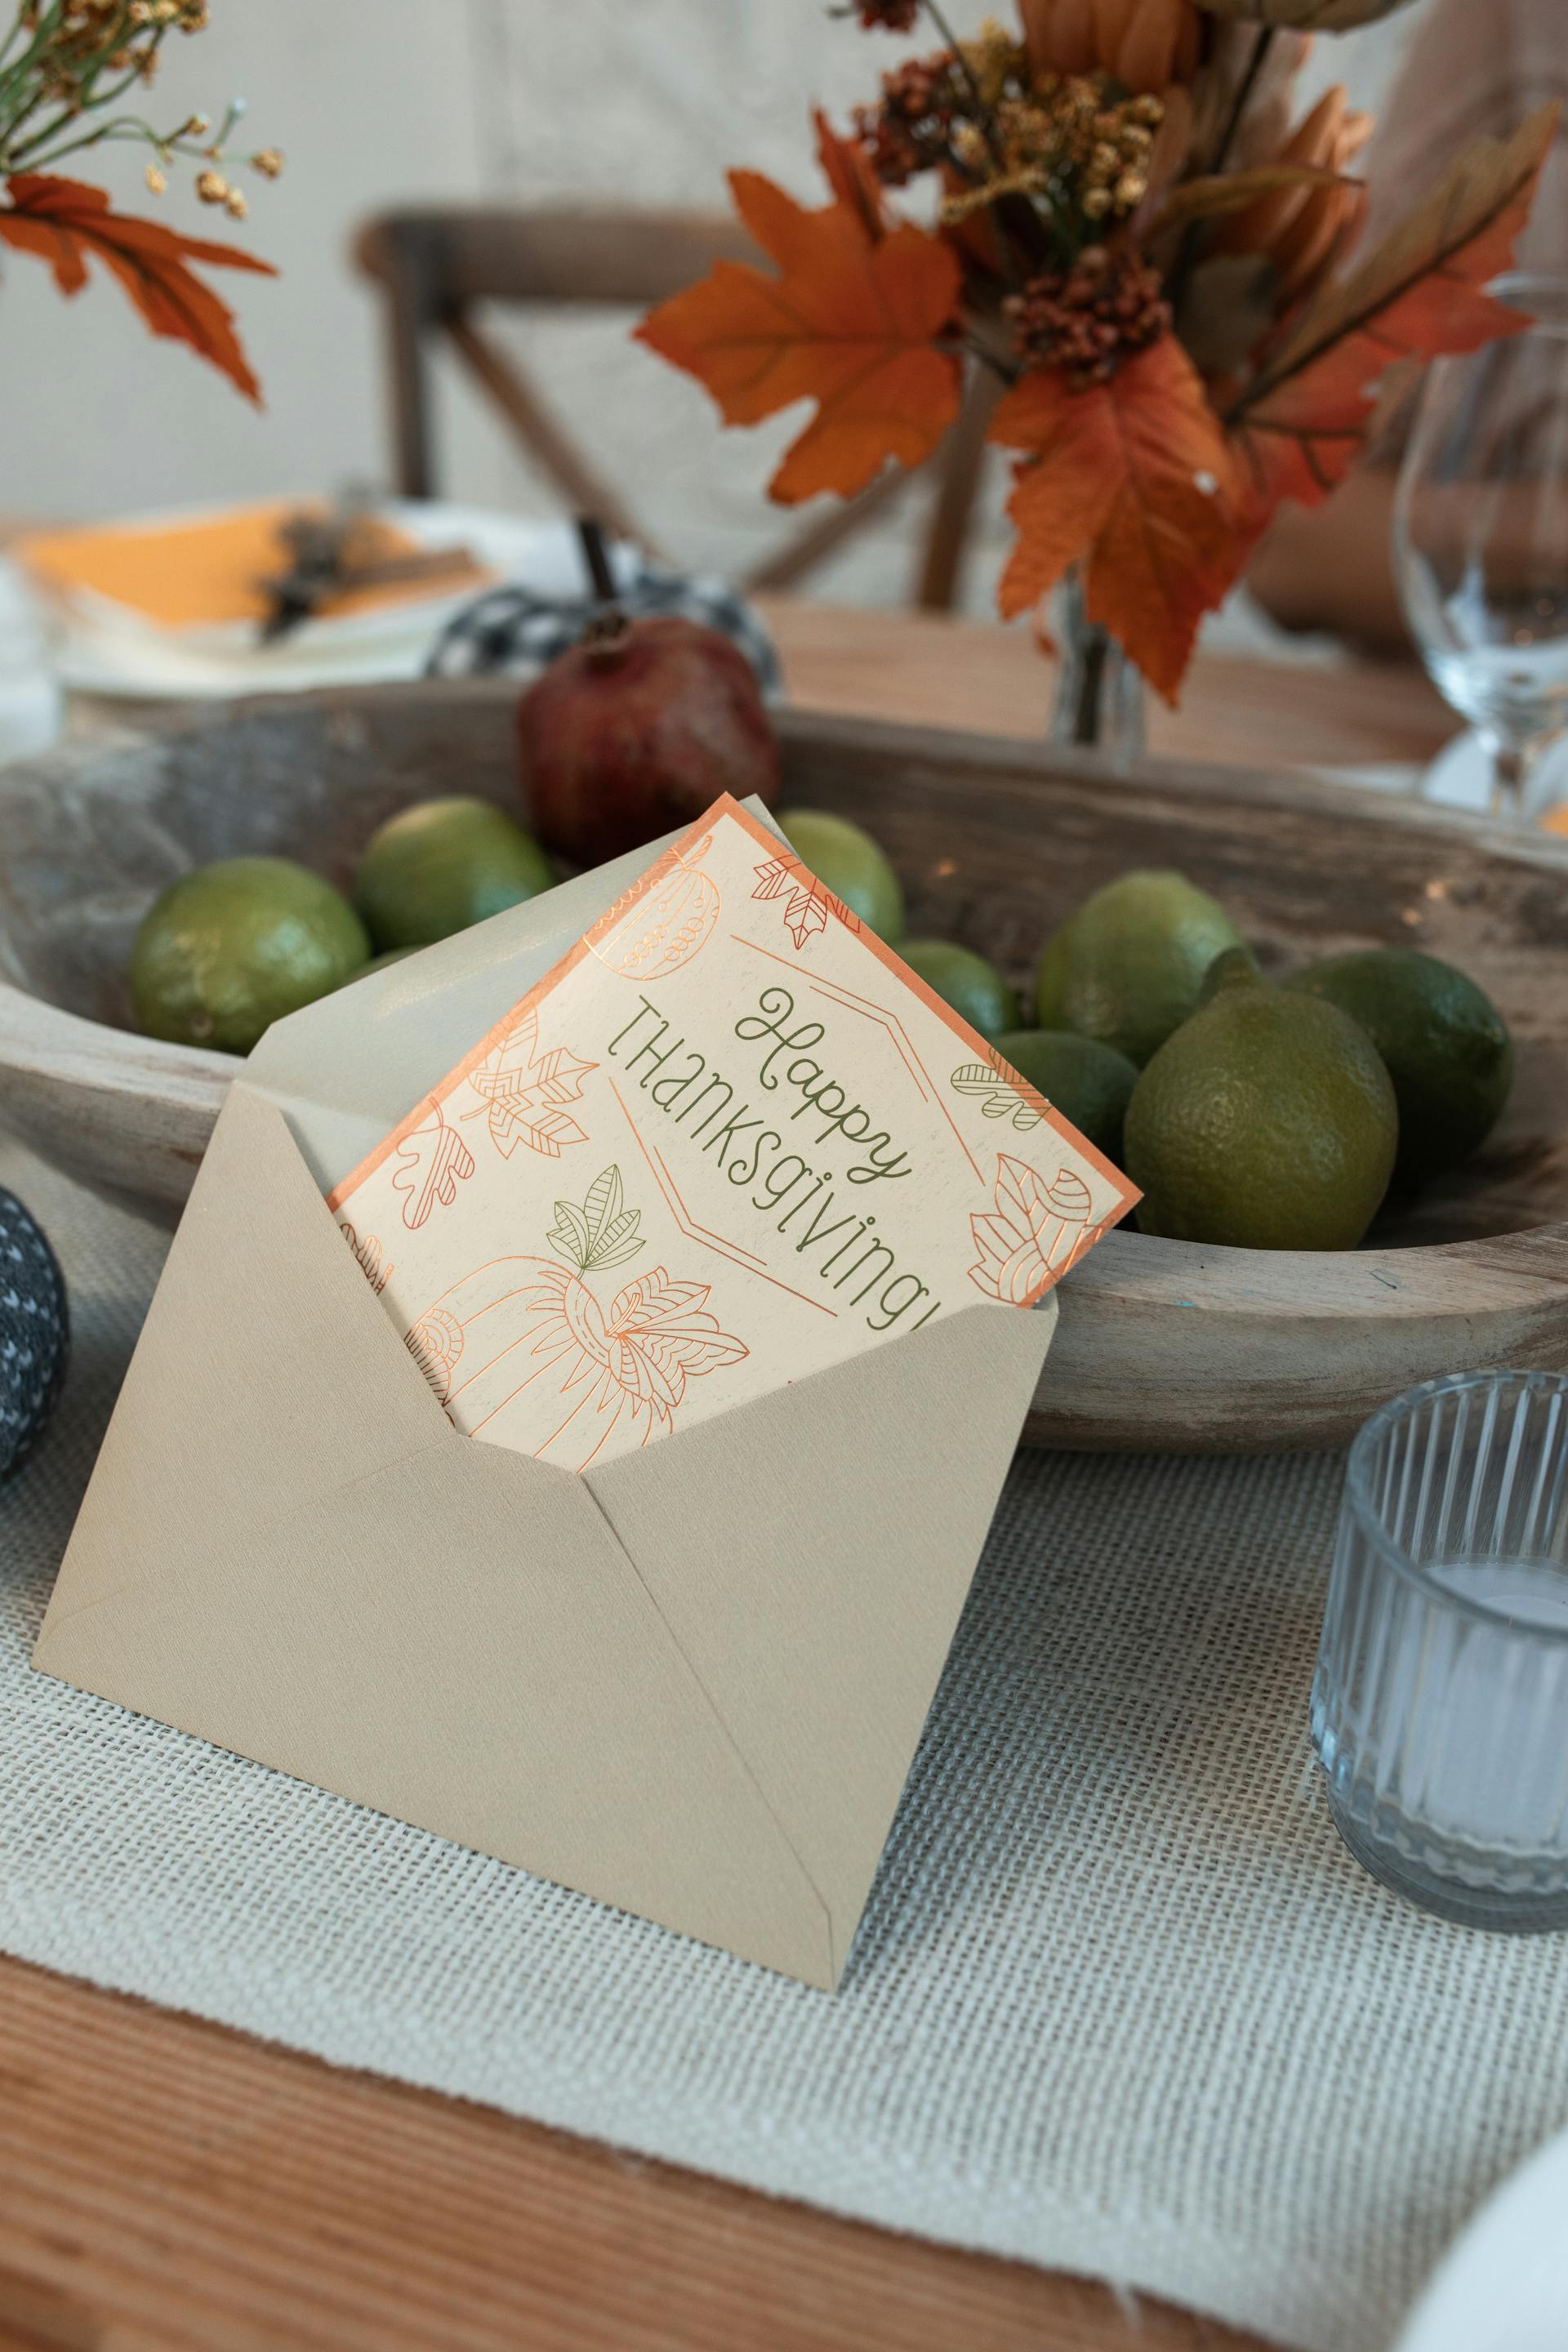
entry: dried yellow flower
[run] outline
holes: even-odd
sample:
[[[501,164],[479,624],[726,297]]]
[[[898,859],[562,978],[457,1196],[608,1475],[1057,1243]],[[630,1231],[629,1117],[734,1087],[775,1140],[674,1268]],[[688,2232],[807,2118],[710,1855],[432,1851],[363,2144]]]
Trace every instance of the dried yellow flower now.
[[[250,160],[254,168],[268,179],[277,179],[282,173],[284,166],[284,158],[281,151],[276,148],[268,148],[255,153]]]
[[[980,95],[981,104],[993,109],[1001,100],[1009,79],[1026,68],[1023,46],[993,17],[984,18],[973,40],[960,45],[960,53]]]
[[[1043,73],[1028,83],[1029,97],[1004,94],[993,110],[990,137],[983,137],[973,122],[953,137],[952,153],[973,184],[949,193],[942,215],[950,226],[1008,196],[1024,195],[1068,219],[1077,209],[1092,221],[1117,219],[1134,210],[1147,191],[1149,154],[1152,142],[1142,109],[1135,120],[1131,98],[1116,98],[1106,77]],[[1163,110],[1157,99],[1151,102],[1156,121]]]
[[[224,199],[225,210],[236,219],[245,218],[247,209],[247,199],[241,190],[230,186]]]
[[[160,195],[166,192],[167,180],[164,173],[155,163],[146,165],[145,179],[149,191],[155,195]]]
[[[984,135],[976,123],[961,121],[954,125],[952,141],[953,153],[959,163],[967,169],[980,171],[985,168],[989,159],[989,151]]]
[[[206,170],[198,175],[195,184],[196,194],[203,203],[212,205],[226,205],[230,193],[227,182],[221,173],[215,170]]]

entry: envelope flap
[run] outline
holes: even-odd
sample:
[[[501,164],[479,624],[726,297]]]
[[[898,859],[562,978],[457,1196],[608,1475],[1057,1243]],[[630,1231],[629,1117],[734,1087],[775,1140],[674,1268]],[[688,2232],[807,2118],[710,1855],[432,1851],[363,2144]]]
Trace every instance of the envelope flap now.
[[[236,1086],[226,1098],[146,1319],[79,1517],[50,1613],[79,1607],[124,1577],[128,1559],[161,1556],[171,1531],[221,1505],[226,1524],[253,1528],[454,1435],[324,1206],[276,1108]]]
[[[840,1966],[863,1906],[1057,1322],[1055,1295],[1032,1312],[982,1302],[847,1362],[588,1471],[584,1475],[747,1759],[771,1807],[829,1905]]]
[[[678,831],[564,883],[275,1022],[248,1057],[235,1088],[256,1092],[284,1111],[299,1148],[323,1194],[360,1162],[426,1093],[558,962],[608,908],[681,836]],[[744,803],[759,823],[773,824],[761,803]]]

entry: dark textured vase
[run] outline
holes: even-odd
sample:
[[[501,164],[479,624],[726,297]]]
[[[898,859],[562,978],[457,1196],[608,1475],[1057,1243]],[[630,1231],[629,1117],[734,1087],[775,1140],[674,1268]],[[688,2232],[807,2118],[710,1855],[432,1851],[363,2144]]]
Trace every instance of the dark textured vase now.
[[[31,1216],[13,1193],[0,1186],[0,1480],[20,1467],[46,1426],[63,1383],[68,1349],[68,1314],[64,1279],[52,1248]]]

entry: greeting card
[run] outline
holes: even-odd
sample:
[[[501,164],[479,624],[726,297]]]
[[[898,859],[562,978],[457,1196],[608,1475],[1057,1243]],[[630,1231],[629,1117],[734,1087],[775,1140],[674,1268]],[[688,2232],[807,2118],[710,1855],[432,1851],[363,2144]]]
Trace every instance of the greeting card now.
[[[342,1232],[457,1429],[577,1470],[770,1392],[985,1299],[1032,1307],[1137,1197],[1128,1182],[743,809],[724,799],[689,829],[329,1196]]]

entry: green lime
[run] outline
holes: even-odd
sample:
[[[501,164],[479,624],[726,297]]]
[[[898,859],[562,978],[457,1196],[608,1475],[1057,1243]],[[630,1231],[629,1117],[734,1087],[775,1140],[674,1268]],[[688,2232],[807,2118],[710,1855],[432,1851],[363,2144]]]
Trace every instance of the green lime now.
[[[999,1055],[1050,1103],[1090,1142],[1111,1160],[1121,1161],[1125,1112],[1139,1074],[1130,1060],[1111,1048],[1068,1032],[1031,1030],[1005,1033],[994,1041]]]
[[[1452,965],[1414,949],[1382,949],[1345,953],[1318,961],[1292,977],[1286,985],[1337,1005],[1367,1031],[1388,1069],[1399,1106],[1400,1140],[1394,1182],[1407,1190],[1456,1165],[1480,1146],[1506,1104],[1513,1075],[1513,1043],[1501,1015],[1480,988]]]
[[[1041,1028],[1070,1030],[1106,1044],[1141,1066],[1196,1008],[1205,974],[1220,951],[1241,944],[1241,935],[1219,904],[1173,871],[1134,870],[1092,894],[1046,946],[1037,974],[1037,1015]]]
[[[1398,1110],[1388,1074],[1366,1034],[1336,1006],[1306,994],[1279,992],[1241,969],[1224,980],[1208,1005],[1180,1027],[1148,1062],[1133,1093],[1125,1123],[1126,1170],[1145,1195],[1137,1214],[1142,1231],[1188,1241],[1265,1249],[1330,1250],[1352,1248],[1361,1240],[1382,1202],[1394,1164],[1398,1135]]]
[[[894,945],[902,936],[905,919],[904,897],[897,875],[873,837],[853,823],[822,811],[803,807],[778,814],[776,821],[789,844],[806,868],[858,919],[887,943]]]
[[[371,946],[361,920],[339,892],[319,876],[290,860],[250,856],[214,863],[179,878],[160,895],[142,920],[132,950],[129,977],[137,1018],[146,1034],[161,1039],[246,1055],[273,1022],[335,989],[367,959]]]
[[[1251,949],[1244,945],[1225,950],[1210,964],[1200,987],[1196,1009],[1201,1010],[1208,1004],[1221,987],[1235,979],[1242,977],[1261,978],[1260,969]]]
[[[924,939],[900,942],[898,953],[920,979],[989,1043],[1017,1027],[1020,1008],[1016,995],[985,958],[946,940]]]
[[[552,888],[556,877],[542,849],[503,810],[482,799],[458,797],[416,803],[384,822],[369,838],[353,884],[355,901],[379,950],[431,944]]]

